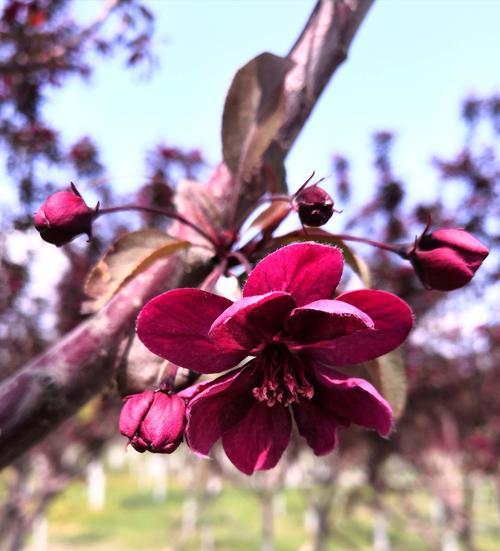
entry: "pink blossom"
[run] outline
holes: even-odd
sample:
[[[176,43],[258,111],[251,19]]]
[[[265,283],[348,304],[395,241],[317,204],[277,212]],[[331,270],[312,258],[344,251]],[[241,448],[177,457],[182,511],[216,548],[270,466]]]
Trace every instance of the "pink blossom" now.
[[[275,466],[288,445],[294,417],[297,429],[317,455],[324,455],[336,447],[338,430],[353,423],[376,430],[385,437],[392,430],[392,412],[390,406],[371,384],[364,379],[351,377],[334,370],[335,366],[347,366],[373,359],[394,349],[404,341],[412,325],[412,314],[406,303],[390,293],[371,290],[350,291],[332,298],[341,276],[343,262],[341,252],[333,247],[312,243],[301,243],[287,246],[269,255],[257,265],[250,275],[243,291],[243,298],[234,303],[227,299],[198,289],[178,289],[167,292],[151,300],[140,313],[137,326],[138,336],[152,352],[190,370],[209,374],[228,370],[247,360],[243,365],[199,387],[188,403],[186,435],[188,445],[199,455],[207,455],[215,442],[220,439],[227,455],[237,468],[248,474]]]

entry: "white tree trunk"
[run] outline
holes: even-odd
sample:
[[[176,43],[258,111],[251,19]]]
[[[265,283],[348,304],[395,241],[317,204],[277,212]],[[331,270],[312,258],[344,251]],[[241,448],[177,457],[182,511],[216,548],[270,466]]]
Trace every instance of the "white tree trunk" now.
[[[204,523],[200,530],[200,551],[215,551],[215,544],[212,526],[208,523]]]
[[[446,527],[443,532],[441,542],[441,551],[460,551],[460,548],[456,531],[449,527]]]
[[[87,467],[87,486],[88,506],[90,510],[99,511],[104,508],[105,501],[106,479],[103,463],[99,458],[90,462]]]
[[[197,525],[198,521],[198,500],[193,496],[189,496],[184,500],[182,510],[182,526],[181,531],[183,537],[187,537],[193,533]]]
[[[375,551],[390,551],[391,547],[388,530],[388,525],[386,516],[383,510],[377,509],[374,513],[373,540],[373,546]]]
[[[259,496],[261,508],[261,551],[274,551],[275,547],[274,542],[274,520],[273,493],[269,490],[264,490],[259,492]]]
[[[48,551],[48,523],[47,519],[45,515],[42,515],[34,521],[32,531],[32,539],[30,549],[30,551]]]
[[[152,489],[152,497],[154,502],[162,502],[166,499],[168,491],[167,485],[168,483],[168,470],[166,458],[164,456],[157,454],[150,454],[148,462],[148,472]]]

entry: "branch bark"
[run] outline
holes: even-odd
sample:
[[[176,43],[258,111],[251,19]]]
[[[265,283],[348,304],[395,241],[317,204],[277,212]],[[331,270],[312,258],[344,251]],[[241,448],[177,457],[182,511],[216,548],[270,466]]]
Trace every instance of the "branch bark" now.
[[[375,0],[319,0],[315,6],[304,28],[288,55],[295,63],[294,67],[287,75],[285,82],[286,98],[286,107],[284,123],[275,141],[285,157],[287,155],[330,79],[337,69],[347,58],[348,51],[355,35],[373,3]]]
[[[157,263],[126,285],[102,311],[80,325],[39,357],[0,384],[0,469],[7,465],[37,442],[67,418],[112,379],[111,359],[114,350],[121,337],[129,332],[134,322],[137,311],[149,297],[169,287],[199,285],[207,273],[208,263],[180,266],[178,261],[167,260]],[[288,75],[286,81],[287,99],[284,123],[270,149],[277,150],[284,160],[332,74],[345,59],[350,44],[373,0],[319,0],[290,54],[296,65]],[[220,194],[219,181],[205,189],[212,196]]]
[[[40,356],[5,380],[0,387],[0,469],[8,464],[78,410],[84,403],[110,382],[113,371],[113,361],[117,346],[123,336],[129,332],[139,308],[149,298],[164,288],[165,280],[175,285],[179,278],[180,262],[164,261],[156,264],[135,278],[98,313],[78,326]]]

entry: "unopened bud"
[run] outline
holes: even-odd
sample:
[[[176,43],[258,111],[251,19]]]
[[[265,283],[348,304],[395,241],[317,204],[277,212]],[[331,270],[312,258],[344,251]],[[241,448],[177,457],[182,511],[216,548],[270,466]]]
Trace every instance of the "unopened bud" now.
[[[156,453],[171,453],[176,450],[183,438],[184,426],[185,402],[181,397],[175,394],[171,395],[162,390],[155,391],[147,390],[141,393],[127,396],[119,418],[119,428],[121,433],[128,438],[131,445],[139,452],[149,451]]]
[[[98,205],[93,209],[89,208],[74,185],[71,183],[71,190],[57,192],[48,197],[39,209],[34,216],[34,224],[43,239],[48,242],[60,246],[66,244],[79,235],[86,234],[91,238],[92,222],[98,211]]]
[[[334,210],[334,203],[330,195],[316,184],[299,190],[293,199],[293,205],[298,214],[303,225],[314,227],[318,227],[326,224],[333,214]]]
[[[439,229],[429,234],[425,233],[417,240],[413,248],[409,251],[408,256],[418,276],[427,288],[445,291],[455,290],[467,284],[471,279],[489,253],[487,247],[469,233],[461,229]]]

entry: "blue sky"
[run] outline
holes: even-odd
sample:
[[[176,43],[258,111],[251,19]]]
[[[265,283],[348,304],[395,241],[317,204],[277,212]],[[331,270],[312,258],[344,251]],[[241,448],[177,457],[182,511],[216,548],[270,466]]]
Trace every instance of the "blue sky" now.
[[[370,136],[377,129],[395,130],[398,136],[395,157],[398,172],[417,193],[425,193],[435,180],[428,161],[433,153],[452,153],[461,142],[463,131],[458,119],[459,102],[467,93],[486,94],[500,90],[498,22],[500,18],[500,0],[379,0],[371,9],[355,40],[348,60],[333,78],[308,122],[287,162],[290,186],[295,188],[314,170],[322,176],[331,173],[329,158],[332,152],[345,153],[353,162],[353,177],[362,195],[372,182]],[[120,190],[131,191],[144,180],[144,158],[146,150],[159,141],[186,147],[200,147],[214,164],[220,160],[220,120],[226,91],[237,68],[262,51],[285,54],[301,29],[314,4],[313,0],[152,0],[147,3],[157,15],[155,49],[161,65],[148,81],[125,69],[119,60],[102,61],[89,84],[74,80],[52,94],[46,108],[46,116],[70,141],[88,132],[99,143],[111,179]],[[76,0],[75,9],[87,17],[99,8],[99,0]]]
[[[500,0],[378,0],[370,11],[355,40],[348,60],[333,78],[286,161],[291,189],[297,188],[314,169],[319,176],[330,174],[330,153],[339,152],[348,156],[352,163],[352,177],[359,201],[368,193],[372,183],[370,136],[375,130],[388,129],[397,132],[398,139],[394,158],[398,173],[409,185],[411,194],[424,197],[437,182],[429,161],[432,154],[452,154],[463,140],[463,129],[458,118],[459,103],[467,93],[485,95],[500,91],[500,41],[498,29],[500,18]],[[51,92],[45,107],[45,116],[51,125],[62,130],[64,140],[69,143],[86,134],[92,135],[99,145],[110,179],[119,190],[130,193],[145,181],[144,160],[147,149],[160,141],[189,148],[200,147],[213,165],[221,159],[220,122],[225,95],[235,71],[253,57],[264,51],[285,55],[298,34],[314,4],[314,0],[151,0],[147,3],[157,15],[155,50],[161,65],[149,81],[123,68],[122,60],[101,60],[90,82],[86,84],[75,78]],[[63,272],[65,259],[59,250],[41,241],[34,231],[28,243],[25,235],[13,233],[10,250],[11,260],[21,262],[30,251],[36,251],[34,270],[38,275],[31,294],[46,298],[55,275]],[[99,9],[101,0],[76,0],[73,5],[78,14],[90,19]],[[1,202],[7,202],[13,187],[0,184]],[[74,174],[68,174],[67,180],[53,183],[64,188],[71,179],[78,183]],[[90,202],[88,190],[81,188]]]

